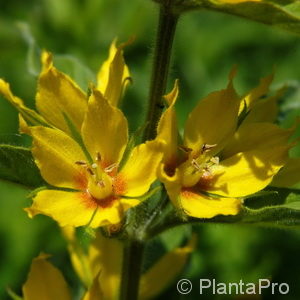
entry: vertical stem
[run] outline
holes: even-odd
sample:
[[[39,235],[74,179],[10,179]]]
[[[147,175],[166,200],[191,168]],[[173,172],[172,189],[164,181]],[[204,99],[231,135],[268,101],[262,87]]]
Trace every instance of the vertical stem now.
[[[173,14],[168,4],[161,4],[159,18],[159,23],[158,28],[152,69],[152,73],[149,97],[149,105],[147,117],[147,121],[148,125],[145,131],[144,140],[150,140],[156,137],[156,127],[164,107],[164,103],[162,97],[166,91],[167,80],[173,41],[178,19],[178,15]]]
[[[120,296],[120,300],[138,300],[139,285],[139,281],[141,272],[142,263],[143,259],[144,245],[141,241],[134,240],[128,242],[124,249],[123,263],[122,276]]]
[[[148,125],[144,134],[144,140],[150,140],[156,137],[156,127],[164,107],[163,99],[162,98],[165,93],[166,89],[172,46],[178,18],[178,16],[172,12],[170,1],[167,0],[160,5],[159,21],[155,48],[153,62],[149,98],[149,107],[146,121]],[[137,239],[138,232],[134,225],[133,230],[130,234],[131,238],[125,246],[124,250],[122,274],[120,296],[120,300],[138,300],[139,284],[143,259],[144,246],[145,242]]]

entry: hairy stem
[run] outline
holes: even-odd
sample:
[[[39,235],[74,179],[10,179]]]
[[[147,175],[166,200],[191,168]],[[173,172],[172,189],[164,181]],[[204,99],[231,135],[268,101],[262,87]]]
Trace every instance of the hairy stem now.
[[[144,242],[133,240],[128,242],[125,246],[124,250],[123,263],[122,276],[120,296],[120,300],[138,300],[139,285],[139,281],[141,273],[141,269],[142,265],[144,248]]]
[[[150,140],[155,138],[157,124],[164,108],[164,103],[162,98],[166,91],[167,81],[169,70],[170,60],[175,31],[178,19],[178,15],[174,15],[169,4],[161,4],[159,18],[159,22],[153,61],[151,82],[149,95],[147,120],[146,121],[148,125],[146,128],[144,136],[144,140]]]

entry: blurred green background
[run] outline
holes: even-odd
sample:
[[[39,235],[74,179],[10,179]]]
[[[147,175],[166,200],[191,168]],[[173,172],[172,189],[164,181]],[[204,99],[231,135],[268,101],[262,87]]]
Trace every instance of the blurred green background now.
[[[135,35],[136,41],[126,48],[125,56],[133,78],[133,84],[128,90],[123,103],[124,110],[130,119],[132,132],[141,124],[145,112],[151,61],[157,17],[157,7],[149,0],[26,0],[0,1],[0,76],[10,83],[14,93],[23,99],[28,106],[34,107],[34,98],[36,87],[36,73],[38,66],[35,54],[39,47],[54,52],[56,65],[79,81],[82,88],[86,90],[88,81],[92,81],[101,63],[106,58],[108,47],[116,35],[122,42]],[[300,73],[300,38],[294,35],[242,19],[211,12],[201,11],[184,15],[180,21],[175,41],[171,79],[180,78],[180,98],[177,106],[181,125],[196,101],[210,92],[225,87],[230,68],[237,63],[239,71],[235,82],[238,92],[243,93],[258,83],[259,78],[268,74],[276,67],[276,75],[272,89],[288,83],[290,87],[288,97],[282,104],[280,121],[283,126],[289,126],[300,112],[300,91],[299,87]],[[182,278],[193,280],[194,288],[190,295],[179,295],[174,284],[158,299],[199,299],[199,278],[215,278],[220,282],[257,282],[259,278],[271,278],[275,282],[288,282],[291,292],[282,299],[300,299],[300,233],[298,228],[290,231],[241,226],[202,225],[194,229],[199,232],[198,246]],[[71,286],[76,290],[76,280],[72,271],[63,240],[55,223],[45,216],[38,216],[31,221],[22,209],[31,203],[27,197],[29,191],[5,182],[0,182],[0,299],[9,299],[4,289],[9,286],[20,295],[32,258],[42,251],[53,254],[52,260],[63,272]],[[24,139],[18,135],[17,113],[6,100],[0,97],[0,141],[16,144],[24,143]],[[203,294],[200,299],[223,299],[223,297]],[[279,295],[265,294],[262,299],[281,299]],[[292,155],[299,155],[299,150],[294,150]],[[173,80],[168,83],[171,89]]]

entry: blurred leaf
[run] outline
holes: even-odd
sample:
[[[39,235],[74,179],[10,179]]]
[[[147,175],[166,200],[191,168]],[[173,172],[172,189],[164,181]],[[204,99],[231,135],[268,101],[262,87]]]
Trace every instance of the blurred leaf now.
[[[14,183],[20,184],[28,188],[35,188],[46,184],[42,178],[40,174],[39,170],[35,164],[30,150],[22,147],[17,147],[9,145],[0,145],[0,179],[6,180],[10,181]]]
[[[7,292],[9,296],[10,296],[12,300],[23,300],[23,298],[17,295],[14,291],[9,288],[7,288]]]
[[[262,23],[282,28],[295,33],[300,34],[300,1],[296,0],[275,0],[271,1],[249,0],[248,1],[240,0],[235,1],[229,0],[176,0],[172,5],[175,12],[181,12],[198,9],[205,9],[218,11],[242,17]],[[166,0],[155,0],[158,2],[164,3]]]
[[[95,83],[96,82],[95,75],[89,68],[82,63],[75,57],[71,55],[59,55],[55,54],[54,57],[54,62],[56,67],[61,71],[62,71],[67,74],[85,91],[87,90],[89,84],[91,83]]]
[[[167,231],[161,234],[160,237],[161,240],[164,246],[167,250],[168,251],[170,251],[176,248],[177,247],[181,246],[182,242],[188,237],[191,236],[191,227],[189,226],[184,226],[176,228]]]
[[[36,77],[39,75],[41,68],[41,63],[40,59],[41,51],[36,42],[34,37],[33,37],[32,33],[28,24],[24,22],[17,22],[17,26],[21,33],[23,38],[27,44],[28,45],[27,58],[27,64],[28,72],[32,75]]]

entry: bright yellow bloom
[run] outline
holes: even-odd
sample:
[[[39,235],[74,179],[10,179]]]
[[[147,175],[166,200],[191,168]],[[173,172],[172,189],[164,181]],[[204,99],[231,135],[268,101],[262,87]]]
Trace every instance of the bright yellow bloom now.
[[[96,238],[91,244],[86,254],[79,248],[74,233],[74,229],[70,227],[62,229],[69,244],[69,250],[73,266],[76,272],[88,289],[90,287],[92,278],[99,274],[98,280],[102,296],[104,300],[117,300],[119,296],[120,283],[122,271],[123,247],[123,243],[116,239],[106,238],[98,232]],[[175,278],[179,275],[186,263],[190,253],[194,250],[196,240],[194,236],[186,246],[175,249],[164,255],[148,270],[141,276],[139,295],[139,300],[146,300],[151,299],[158,295],[173,282]]]
[[[43,68],[38,81],[38,89],[36,97],[36,105],[38,113],[33,110],[26,108],[22,101],[11,93],[8,83],[0,79],[0,91],[20,112],[20,129],[33,137],[33,144],[32,153],[44,179],[56,189],[48,189],[38,192],[33,201],[33,205],[27,211],[31,217],[37,214],[44,214],[52,217],[62,226],[68,225],[79,226],[88,224],[92,227],[119,223],[126,210],[140,203],[140,197],[144,195],[156,178],[157,167],[162,157],[162,144],[157,141],[153,141],[137,146],[124,156],[128,140],[128,126],[126,118],[120,110],[116,107],[129,77],[129,72],[123,57],[123,45],[117,47],[114,41],[111,47],[109,56],[101,68],[98,75],[98,88],[91,88],[91,95],[87,95],[66,75],[60,72],[53,66],[52,57],[48,52],[43,52],[42,57]]]
[[[39,191],[33,200],[33,206],[27,209],[30,217],[40,213],[53,217],[61,226],[71,225],[76,226],[86,225],[90,222],[91,228],[109,224],[119,223],[124,213],[127,209],[140,203],[139,198],[145,194],[155,179],[157,167],[162,157],[162,144],[156,140],[137,146],[132,150],[128,159],[122,160],[128,139],[128,127],[126,118],[118,108],[112,106],[102,95],[99,91],[93,90],[88,102],[88,107],[85,114],[81,129],[82,140],[75,140],[61,130],[38,126],[30,127],[33,144],[32,153],[44,179],[51,185],[59,189],[50,189]],[[62,191],[58,188],[71,189]]]
[[[200,102],[190,114],[185,126],[183,145],[179,144],[174,106],[178,93],[177,83],[173,90],[166,98],[169,106],[162,116],[158,128],[158,136],[166,141],[167,147],[164,162],[160,168],[160,178],[164,183],[170,198],[177,207],[182,208],[185,213],[191,216],[201,218],[211,218],[217,215],[234,215],[239,212],[242,198],[261,190],[271,182],[273,177],[287,161],[289,147],[288,142],[293,130],[284,130],[275,125],[265,122],[244,122],[238,127],[239,113],[244,102],[253,103],[263,94],[270,82],[270,77],[262,80],[260,86],[241,99],[236,95],[231,78],[226,89],[212,93]]]
[[[75,82],[70,77],[56,69],[53,65],[52,56],[49,52],[42,52],[42,70],[39,76],[36,98],[36,104],[37,112],[26,107],[21,99],[13,95],[10,89],[9,84],[0,78],[0,92],[10,103],[16,107],[20,114],[20,128],[21,132],[29,133],[27,126],[36,126],[41,125],[60,129],[71,135],[70,121],[79,132],[80,132],[85,113],[87,109],[87,96]],[[123,55],[123,49],[125,45],[116,46],[115,40],[111,45],[108,59],[104,62],[99,71],[97,77],[97,87],[104,96],[113,106],[117,106],[130,76],[128,68],[125,63]]]

